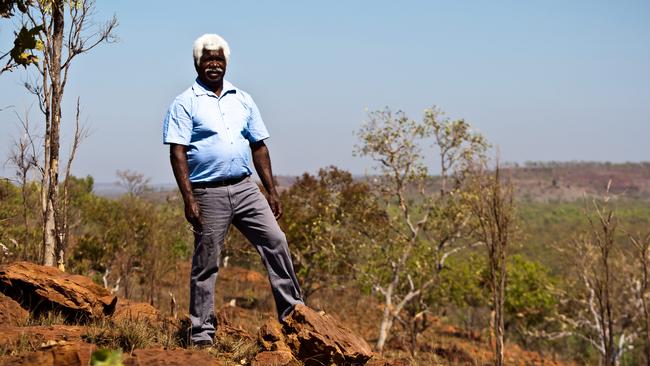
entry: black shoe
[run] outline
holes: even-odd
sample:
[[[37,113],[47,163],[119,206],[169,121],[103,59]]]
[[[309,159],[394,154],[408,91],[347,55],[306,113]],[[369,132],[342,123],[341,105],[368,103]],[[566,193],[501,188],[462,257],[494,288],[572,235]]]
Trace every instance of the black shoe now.
[[[192,341],[191,343],[195,348],[202,349],[207,349],[212,347],[213,346],[213,342],[210,340],[201,340],[197,341]]]

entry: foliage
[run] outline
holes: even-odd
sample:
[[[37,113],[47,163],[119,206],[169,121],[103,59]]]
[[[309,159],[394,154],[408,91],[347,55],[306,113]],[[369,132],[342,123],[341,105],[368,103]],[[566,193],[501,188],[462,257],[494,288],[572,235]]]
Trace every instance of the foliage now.
[[[605,365],[620,365],[624,355],[632,349],[631,345],[641,332],[641,302],[630,300],[635,298],[635,290],[638,286],[636,270],[630,263],[634,263],[631,252],[625,245],[619,234],[619,222],[614,203],[607,192],[603,199],[592,201],[591,206],[584,214],[587,224],[587,229],[574,235],[570,245],[555,248],[566,258],[569,265],[570,273],[566,280],[565,289],[562,293],[558,316],[554,319],[561,327],[561,331],[540,334],[544,336],[553,338],[568,337],[576,337],[587,343],[599,353],[601,363]]]
[[[375,241],[359,253],[366,265],[363,269],[363,280],[371,285],[385,304],[376,348],[381,351],[395,320],[400,321],[411,334],[411,350],[415,349],[417,335],[429,325],[426,318],[430,289],[436,285],[438,271],[442,269],[448,256],[460,249],[463,237],[472,227],[465,200],[467,195],[466,170],[478,160],[482,160],[487,144],[481,135],[473,132],[465,120],[448,120],[439,109],[434,107],[425,111],[423,121],[410,120],[402,111],[394,113],[387,109],[368,113],[368,119],[358,133],[361,143],[356,150],[357,154],[370,157],[376,161],[380,176],[373,187],[375,193],[384,205],[388,219],[384,229],[374,233]],[[428,173],[425,160],[437,159],[441,169],[440,186],[435,193],[427,189]],[[431,157],[424,155],[421,144],[433,141],[434,152]]]
[[[286,191],[282,193],[285,211],[282,221],[282,225],[291,247],[297,274],[301,280],[303,293],[305,299],[324,287],[346,284],[354,273],[350,270],[354,265],[356,259],[348,255],[365,242],[367,232],[372,230],[371,226],[382,225],[385,221],[384,212],[379,208],[366,183],[355,181],[350,173],[334,167],[319,170],[317,177],[305,173]]]
[[[123,295],[128,298],[133,296],[132,281],[136,279],[136,283],[144,286],[143,292],[147,301],[151,303],[159,303],[161,296],[157,290],[166,273],[174,267],[177,260],[188,258],[190,252],[191,234],[184,223],[180,208],[169,203],[157,204],[147,199],[129,194],[114,200],[92,195],[79,206],[84,214],[84,225],[75,232],[77,240],[71,252],[71,268],[78,272],[96,271],[102,273],[112,273],[111,277],[115,282],[119,277]]]
[[[92,353],[90,363],[91,366],[122,366],[122,355],[121,351],[115,351],[107,349],[98,349]]]
[[[517,327],[521,330],[533,329],[544,325],[547,318],[555,313],[558,301],[553,289],[558,279],[551,277],[547,269],[538,262],[528,260],[520,255],[513,255],[508,260],[506,293],[505,300],[506,323],[507,328]]]
[[[546,267],[535,261],[528,259],[521,255],[513,255],[507,259],[507,284],[504,303],[506,316],[505,320],[506,328],[512,336],[525,337],[525,331],[547,326],[547,318],[556,314],[558,303],[555,288],[559,280],[551,275]],[[479,309],[491,307],[490,289],[488,285],[489,275],[488,265],[484,256],[473,251],[467,255],[450,259],[450,264],[440,273],[440,284],[436,293],[441,305],[453,310],[463,310],[455,311],[456,317],[471,313],[471,309]],[[469,326],[481,331],[487,324],[461,318],[460,320]]]
[[[9,57],[7,63],[0,69],[0,73],[11,70],[17,66],[27,67],[31,64],[38,64],[39,58],[34,52],[43,52],[43,43],[40,37],[44,29],[42,24],[33,24],[30,28],[23,24],[20,29],[15,35],[13,48],[10,51],[0,55],[0,60]],[[12,18],[16,16],[16,9],[21,15],[28,12],[32,4],[32,0],[2,0],[0,3],[0,17],[5,18]]]

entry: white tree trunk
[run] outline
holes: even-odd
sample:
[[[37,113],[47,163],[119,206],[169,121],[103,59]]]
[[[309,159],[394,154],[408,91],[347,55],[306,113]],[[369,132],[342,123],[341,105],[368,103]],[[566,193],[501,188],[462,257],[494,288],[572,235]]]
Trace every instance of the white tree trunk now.
[[[379,337],[375,346],[375,347],[378,352],[382,352],[384,347],[393,324],[393,316],[388,306],[386,306],[383,313],[382,320],[380,324],[380,328]]]
[[[50,200],[46,198],[46,212],[44,216],[43,234],[44,244],[44,251],[43,264],[46,266],[55,266],[56,262],[56,251],[55,228],[54,212]],[[47,187],[42,188],[47,191]]]

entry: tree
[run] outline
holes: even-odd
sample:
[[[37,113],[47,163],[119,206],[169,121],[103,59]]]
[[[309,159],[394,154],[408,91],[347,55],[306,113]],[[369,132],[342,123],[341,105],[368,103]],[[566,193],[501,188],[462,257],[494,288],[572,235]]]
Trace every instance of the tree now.
[[[643,343],[644,349],[644,355],[647,366],[650,366],[650,276],[650,234],[643,236],[635,236],[628,234],[629,240],[633,245],[637,269],[634,273],[638,273],[639,278],[635,280],[634,292],[640,306],[641,314],[640,318],[643,322],[640,333],[644,335]]]
[[[72,62],[77,56],[85,53],[101,43],[115,41],[113,32],[118,23],[115,17],[97,29],[92,29],[92,16],[95,4],[94,0],[40,0],[35,2],[29,1],[17,1],[23,5],[25,24],[15,39],[20,40],[22,30],[27,28],[36,41],[35,47],[26,46],[21,54],[33,55],[37,50],[42,57],[35,56],[27,59],[36,66],[39,77],[35,83],[25,85],[38,98],[39,106],[45,120],[44,155],[41,182],[41,200],[43,223],[43,263],[52,267],[56,263],[64,270],[66,242],[66,183],[64,182],[64,193],[62,198],[59,192],[60,130],[62,116],[61,105]],[[77,100],[76,128],[74,141],[66,168],[66,182],[69,176],[71,165],[80,142],[85,133],[79,124],[79,100]]]
[[[146,177],[141,173],[136,172],[126,169],[128,170],[117,170],[116,174],[118,177],[118,184],[127,190],[127,194],[131,196],[140,196],[146,191],[151,189],[149,186],[150,179]]]
[[[355,258],[350,258],[349,254],[364,241],[370,225],[381,225],[384,221],[383,211],[378,207],[371,193],[368,185],[364,182],[355,181],[350,173],[334,167],[319,170],[317,176],[305,173],[287,190],[282,193],[285,204],[282,225],[291,247],[297,274],[301,281],[303,296],[306,302],[314,294],[324,288],[342,285],[350,281]]]
[[[376,349],[382,351],[396,320],[411,328],[412,343],[422,329],[422,321],[427,311],[423,297],[435,284],[439,273],[448,257],[459,250],[463,233],[471,229],[471,219],[462,193],[466,188],[466,169],[482,157],[487,145],[482,136],[471,131],[470,126],[463,120],[451,120],[444,118],[442,112],[435,107],[425,111],[423,120],[419,122],[410,119],[402,112],[393,113],[388,109],[369,113],[367,121],[358,133],[361,143],[356,150],[357,154],[370,157],[377,162],[380,175],[376,180],[373,190],[385,207],[387,218],[386,228],[376,234],[374,242],[367,246],[362,254],[366,263],[360,272],[364,279],[380,296],[383,302],[383,309]],[[427,188],[431,183],[421,150],[420,143],[433,140],[442,169],[437,193]],[[410,311],[404,311],[414,304],[422,304],[419,310],[417,306]]]
[[[609,192],[610,183],[603,199],[593,199],[591,210],[584,212],[589,229],[577,236],[569,246],[557,248],[564,256],[572,273],[567,278],[567,290],[561,293],[560,309],[556,321],[562,330],[553,332],[538,332],[534,334],[550,339],[574,336],[588,343],[599,353],[602,365],[615,366],[619,365],[624,354],[642,330],[641,326],[642,301],[634,301],[638,292],[637,270],[629,263],[635,263],[628,250],[622,245],[618,227],[619,223]]]
[[[482,242],[487,250],[490,289],[492,293],[492,308],[493,316],[492,327],[495,338],[495,366],[502,366],[504,362],[504,320],[506,280],[507,274],[506,263],[508,251],[514,228],[513,222],[514,218],[513,189],[512,185],[507,185],[501,180],[499,163],[497,163],[493,173],[485,173],[481,167],[473,173],[474,184],[476,184],[475,195],[471,201],[472,214],[478,219],[478,227],[476,234],[478,240]]]
[[[23,131],[23,135],[13,143],[14,145],[9,157],[9,161],[16,169],[16,177],[21,190],[21,196],[23,209],[22,212],[22,221],[24,233],[22,240],[22,251],[21,256],[24,261],[28,258],[28,247],[30,239],[29,234],[29,213],[30,209],[29,196],[29,172],[34,168],[38,166],[38,159],[34,144],[30,134],[29,117],[26,111],[24,120],[19,117],[21,127]]]

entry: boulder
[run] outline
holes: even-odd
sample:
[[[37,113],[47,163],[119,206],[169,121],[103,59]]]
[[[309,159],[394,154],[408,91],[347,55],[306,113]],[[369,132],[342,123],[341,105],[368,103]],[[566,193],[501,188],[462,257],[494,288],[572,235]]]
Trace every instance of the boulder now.
[[[284,320],[284,325],[280,326],[275,320],[271,320],[261,327],[258,336],[258,340],[263,349],[279,357],[289,352],[297,359],[307,365],[332,365],[351,364],[364,365],[373,355],[371,349],[364,339],[357,335],[332,316],[325,314],[321,314],[303,305],[297,305],[294,309]]]
[[[18,303],[12,299],[0,293],[0,326],[8,326],[12,325],[17,326],[24,325],[29,317],[29,313],[24,309]]]
[[[117,302],[117,297],[113,295],[106,289],[94,283],[90,278],[78,275],[72,275],[61,271],[57,268],[42,266],[27,262],[16,262],[0,266],[0,291],[17,301],[24,307],[37,314],[43,312],[54,310],[60,311],[67,319],[78,321],[99,318],[113,313]]]

